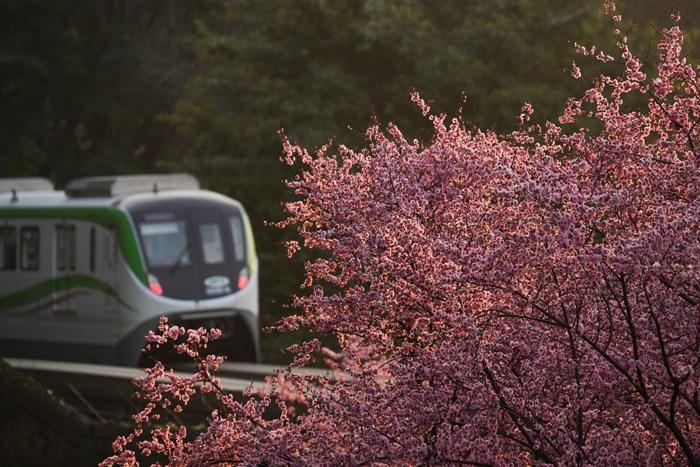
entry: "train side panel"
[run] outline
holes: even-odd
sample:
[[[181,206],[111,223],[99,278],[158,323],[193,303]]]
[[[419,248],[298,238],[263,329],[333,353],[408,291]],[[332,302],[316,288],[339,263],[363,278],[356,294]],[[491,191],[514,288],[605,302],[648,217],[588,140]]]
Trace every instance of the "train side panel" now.
[[[3,341],[3,355],[36,355],[47,358],[74,357],[92,360],[108,359],[121,335],[122,323],[116,270],[121,256],[116,246],[115,231],[101,225],[79,220],[59,218],[17,218],[3,221],[5,230],[15,229],[17,233],[17,259],[15,267],[0,270],[0,337]],[[85,349],[79,352],[78,345]]]

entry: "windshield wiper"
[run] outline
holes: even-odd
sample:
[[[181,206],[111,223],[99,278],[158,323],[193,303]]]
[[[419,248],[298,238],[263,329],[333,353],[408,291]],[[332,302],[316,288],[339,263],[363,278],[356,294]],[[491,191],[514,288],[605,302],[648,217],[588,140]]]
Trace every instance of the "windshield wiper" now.
[[[174,274],[182,263],[182,261],[186,255],[188,251],[189,247],[189,242],[187,242],[184,246],[183,248],[178,255],[176,260],[172,267],[170,268],[169,272],[172,276]]]

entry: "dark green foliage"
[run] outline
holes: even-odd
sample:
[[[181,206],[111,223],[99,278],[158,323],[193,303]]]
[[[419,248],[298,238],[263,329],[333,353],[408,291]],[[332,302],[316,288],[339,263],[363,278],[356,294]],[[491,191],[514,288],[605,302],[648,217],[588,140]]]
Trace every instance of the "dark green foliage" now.
[[[0,116],[0,173],[12,175],[46,175],[59,183],[78,175],[132,172],[154,169],[154,159],[170,136],[171,130],[158,122],[157,116],[167,110],[180,93],[181,85],[189,76],[191,67],[182,37],[192,31],[192,19],[199,11],[188,2],[59,0],[48,2],[33,0],[3,0],[0,4],[0,100],[3,104]]]

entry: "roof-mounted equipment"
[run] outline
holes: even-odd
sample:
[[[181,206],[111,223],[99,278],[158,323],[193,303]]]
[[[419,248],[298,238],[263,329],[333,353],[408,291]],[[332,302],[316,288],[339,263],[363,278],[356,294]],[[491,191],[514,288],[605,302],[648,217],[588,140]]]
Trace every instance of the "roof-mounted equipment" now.
[[[179,190],[183,189],[196,190],[200,188],[198,180],[192,175],[184,173],[178,174],[153,174],[108,176],[79,178],[71,181],[66,185],[65,192],[69,197],[115,197],[129,194],[150,192],[155,193],[166,190]]]
[[[54,191],[54,185],[50,180],[40,177],[24,177],[22,178],[0,178],[0,193],[5,193],[14,192],[12,193],[31,191]]]

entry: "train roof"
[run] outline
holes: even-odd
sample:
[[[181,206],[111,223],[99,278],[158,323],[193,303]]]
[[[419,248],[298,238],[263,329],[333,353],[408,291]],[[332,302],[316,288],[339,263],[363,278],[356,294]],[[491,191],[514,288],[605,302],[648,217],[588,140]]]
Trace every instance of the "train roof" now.
[[[0,193],[15,193],[19,191],[54,191],[54,184],[48,179],[40,177],[24,177],[22,178],[0,178]]]
[[[49,180],[36,178],[28,179],[0,179],[0,208],[19,208],[104,207],[116,207],[152,200],[157,197],[163,199],[184,196],[211,199],[233,201],[222,195],[201,189],[198,181],[194,176],[187,174],[161,174],[149,175],[137,175],[92,177],[74,179],[67,184],[64,190],[55,190]]]
[[[179,174],[148,174],[117,176],[88,177],[72,180],[66,185],[65,192],[67,196],[79,198],[102,197],[117,197],[130,194],[150,192],[155,193],[166,190],[198,190],[200,186],[198,180],[190,174],[181,173]]]
[[[152,199],[155,194],[167,198],[174,196],[188,196],[225,198],[220,195],[200,189],[199,181],[193,176],[188,174],[142,174],[134,175],[78,178],[69,182],[63,190],[55,190],[52,183],[47,179],[35,178],[0,178],[0,207],[26,208],[31,207],[116,207],[124,201],[133,201]]]

